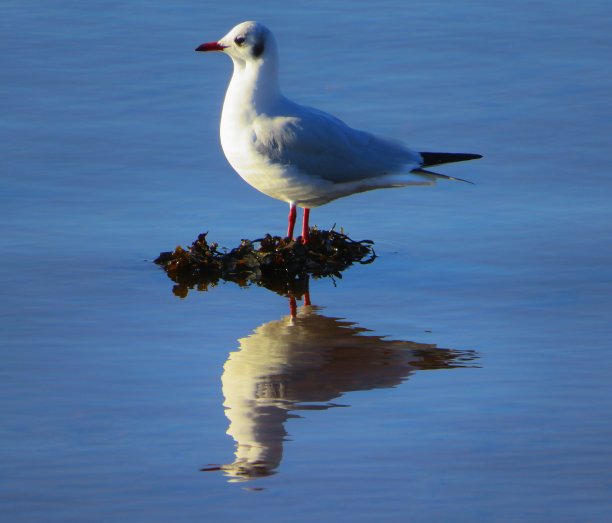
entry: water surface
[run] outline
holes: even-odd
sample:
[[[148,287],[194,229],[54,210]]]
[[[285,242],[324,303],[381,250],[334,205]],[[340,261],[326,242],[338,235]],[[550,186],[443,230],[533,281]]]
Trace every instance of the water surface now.
[[[130,521],[223,521],[256,516],[267,521],[372,521],[505,521],[607,521],[611,503],[612,242],[611,182],[609,164],[612,8],[607,1],[565,2],[355,2],[331,6],[319,1],[283,6],[274,2],[215,4],[196,2],[56,2],[8,0],[2,4],[0,229],[2,296],[0,302],[3,484],[0,506],[11,522]],[[352,267],[340,281],[311,281],[312,306],[300,305],[298,318],[291,320],[286,299],[264,289],[222,285],[180,300],[171,293],[172,284],[151,261],[159,252],[190,242],[202,231],[223,245],[284,230],[286,207],[250,189],[228,166],[219,147],[218,119],[231,64],[225,57],[193,53],[195,46],[222,36],[235,22],[257,18],[274,29],[281,48],[281,79],[285,95],[336,114],[352,125],[403,139],[417,149],[483,153],[485,159],[443,169],[475,183],[359,194],[313,211],[312,221],[322,227],[341,226],[356,239],[374,239],[379,257],[373,265]]]

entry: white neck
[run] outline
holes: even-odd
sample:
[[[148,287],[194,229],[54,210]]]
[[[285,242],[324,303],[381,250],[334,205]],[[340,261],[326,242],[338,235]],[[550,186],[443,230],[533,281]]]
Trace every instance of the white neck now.
[[[232,57],[234,65],[234,71],[225,96],[222,118],[247,118],[264,113],[270,113],[283,97],[280,91],[278,79],[278,60],[276,50],[271,44],[266,51],[266,59],[243,61]]]

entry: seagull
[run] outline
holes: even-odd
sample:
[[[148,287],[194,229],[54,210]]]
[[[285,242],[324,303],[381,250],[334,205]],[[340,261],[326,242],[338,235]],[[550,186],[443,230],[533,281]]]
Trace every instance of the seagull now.
[[[293,102],[282,94],[279,85],[279,60],[276,40],[272,32],[260,22],[248,21],[237,25],[218,41],[205,43],[197,47],[196,51],[225,53],[233,60],[234,71],[225,96],[220,125],[221,145],[229,164],[249,184],[264,194],[289,204],[287,237],[292,239],[296,218],[296,207],[303,208],[302,243],[308,243],[310,209],[349,195],[376,189],[435,184],[437,179],[461,180],[425,169],[434,165],[482,158],[480,154],[421,152],[412,150],[400,142],[352,128],[339,119],[325,112]]]

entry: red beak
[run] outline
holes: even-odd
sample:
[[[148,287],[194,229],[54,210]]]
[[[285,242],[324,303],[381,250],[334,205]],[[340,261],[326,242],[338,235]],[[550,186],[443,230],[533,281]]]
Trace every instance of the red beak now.
[[[221,45],[217,42],[208,42],[210,43],[205,43],[197,47],[195,50],[204,52],[209,51],[222,51],[226,46]]]

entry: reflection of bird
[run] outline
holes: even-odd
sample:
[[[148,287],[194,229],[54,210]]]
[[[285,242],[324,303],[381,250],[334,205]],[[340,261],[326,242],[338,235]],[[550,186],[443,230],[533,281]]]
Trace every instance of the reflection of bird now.
[[[328,402],[346,392],[396,386],[416,370],[438,369],[462,366],[476,357],[472,351],[459,351],[437,348],[433,345],[402,341],[393,341],[371,334],[365,329],[347,321],[322,315],[315,306],[303,306],[295,317],[289,316],[261,325],[249,336],[239,340],[239,350],[230,354],[224,366],[222,381],[226,413],[230,423],[227,433],[236,441],[236,460],[232,464],[205,469],[212,470],[220,468],[235,481],[251,479],[273,473],[280,463],[286,434],[284,424],[287,419],[296,415],[290,411],[310,409],[325,409],[336,406]]]
[[[257,22],[245,22],[238,25],[217,42],[202,44],[196,51],[220,51],[229,55],[234,64],[234,72],[226,94],[221,121],[221,140],[224,152],[230,164],[248,183],[268,196],[287,202],[290,206],[288,236],[292,237],[296,216],[296,205],[304,209],[302,236],[307,242],[309,209],[348,195],[375,189],[416,185],[433,185],[438,178],[454,179],[423,169],[432,165],[481,158],[476,154],[442,153],[418,153],[395,141],[381,138],[349,127],[337,118],[318,110],[296,104],[281,94],[278,82],[278,56],[275,38],[269,29]]]

